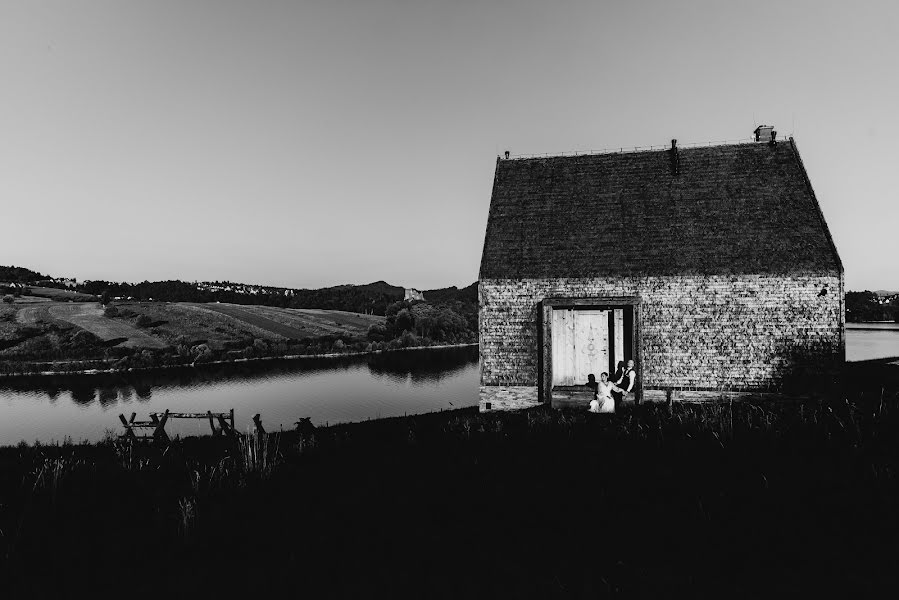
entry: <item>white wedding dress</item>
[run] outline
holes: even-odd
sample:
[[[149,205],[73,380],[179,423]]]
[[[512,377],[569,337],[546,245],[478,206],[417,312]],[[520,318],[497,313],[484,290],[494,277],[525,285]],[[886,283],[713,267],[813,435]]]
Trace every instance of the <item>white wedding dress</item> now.
[[[603,382],[598,382],[597,394],[597,398],[590,402],[590,412],[597,413],[614,413],[614,400],[611,394],[614,385],[610,382]]]

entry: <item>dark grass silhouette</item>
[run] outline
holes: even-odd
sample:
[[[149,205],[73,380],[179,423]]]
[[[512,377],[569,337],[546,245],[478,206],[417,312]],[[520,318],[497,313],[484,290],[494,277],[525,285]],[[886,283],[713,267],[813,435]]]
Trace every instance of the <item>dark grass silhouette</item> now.
[[[553,597],[714,595],[734,598],[765,595],[868,594],[899,584],[893,563],[899,541],[899,384],[896,367],[880,364],[851,366],[844,393],[827,400],[785,404],[731,403],[630,407],[613,416],[539,409],[516,414],[482,415],[466,410],[285,433],[233,442],[222,438],[185,439],[164,450],[128,447],[111,441],[100,445],[8,448],[0,450],[0,556],[10,597],[28,588],[34,597],[89,591],[102,596],[127,590],[130,596],[242,594],[281,590],[313,597]]]

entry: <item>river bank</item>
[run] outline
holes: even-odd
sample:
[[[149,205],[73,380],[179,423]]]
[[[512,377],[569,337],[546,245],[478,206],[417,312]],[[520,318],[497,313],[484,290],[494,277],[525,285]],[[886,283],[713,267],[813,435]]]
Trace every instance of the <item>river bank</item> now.
[[[0,380],[7,378],[46,377],[65,375],[105,375],[135,372],[150,372],[164,370],[192,368],[200,368],[207,366],[235,365],[260,363],[268,361],[288,361],[310,359],[320,359],[365,356],[396,352],[423,350],[435,350],[453,348],[462,348],[478,346],[478,342],[457,344],[437,344],[425,346],[416,346],[355,351],[305,354],[292,354],[280,356],[265,356],[245,358],[236,358],[225,360],[211,360],[166,364],[142,367],[102,368],[93,367],[85,368],[84,364],[92,361],[55,361],[51,364],[58,368],[50,370],[15,371],[16,365],[6,361],[3,368],[5,372],[0,372]],[[36,363],[22,363],[22,369]],[[116,361],[101,361],[105,364],[114,364]]]
[[[541,408],[509,414],[478,414],[475,408],[242,438],[187,438],[163,448],[130,447],[111,438],[100,444],[0,448],[0,552],[7,590],[41,596],[87,592],[102,596],[126,589],[140,597],[175,589],[180,596],[288,591],[319,597],[561,597],[608,595],[631,597],[702,596],[757,597],[764,594],[865,596],[896,588],[899,576],[891,564],[899,538],[899,449],[899,385],[894,371],[866,364],[842,398],[798,404],[728,403],[630,407],[612,416]]]

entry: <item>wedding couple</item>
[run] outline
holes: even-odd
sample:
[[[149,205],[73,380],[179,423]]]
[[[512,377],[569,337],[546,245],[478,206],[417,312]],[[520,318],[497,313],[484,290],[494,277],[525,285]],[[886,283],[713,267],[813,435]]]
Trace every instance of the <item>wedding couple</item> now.
[[[600,381],[596,382],[594,374],[589,374],[587,386],[594,390],[594,398],[589,405],[590,412],[597,413],[614,413],[624,394],[628,393],[633,390],[636,374],[634,368],[635,364],[633,360],[628,360],[626,369],[623,361],[619,361],[615,382],[609,382],[607,372],[601,373]]]

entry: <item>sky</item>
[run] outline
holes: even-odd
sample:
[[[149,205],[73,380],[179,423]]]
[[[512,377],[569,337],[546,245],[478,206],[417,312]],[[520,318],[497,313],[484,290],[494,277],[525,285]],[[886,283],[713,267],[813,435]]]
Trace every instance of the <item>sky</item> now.
[[[899,2],[739,2],[374,0],[270,1],[0,0],[0,262],[59,276],[119,281],[218,280],[307,288],[382,280],[420,289],[468,285],[477,279],[497,154],[579,153],[610,148],[743,139],[762,123],[774,125],[781,137],[794,136],[843,263],[847,290],[899,289],[899,199],[894,175],[899,156]]]

